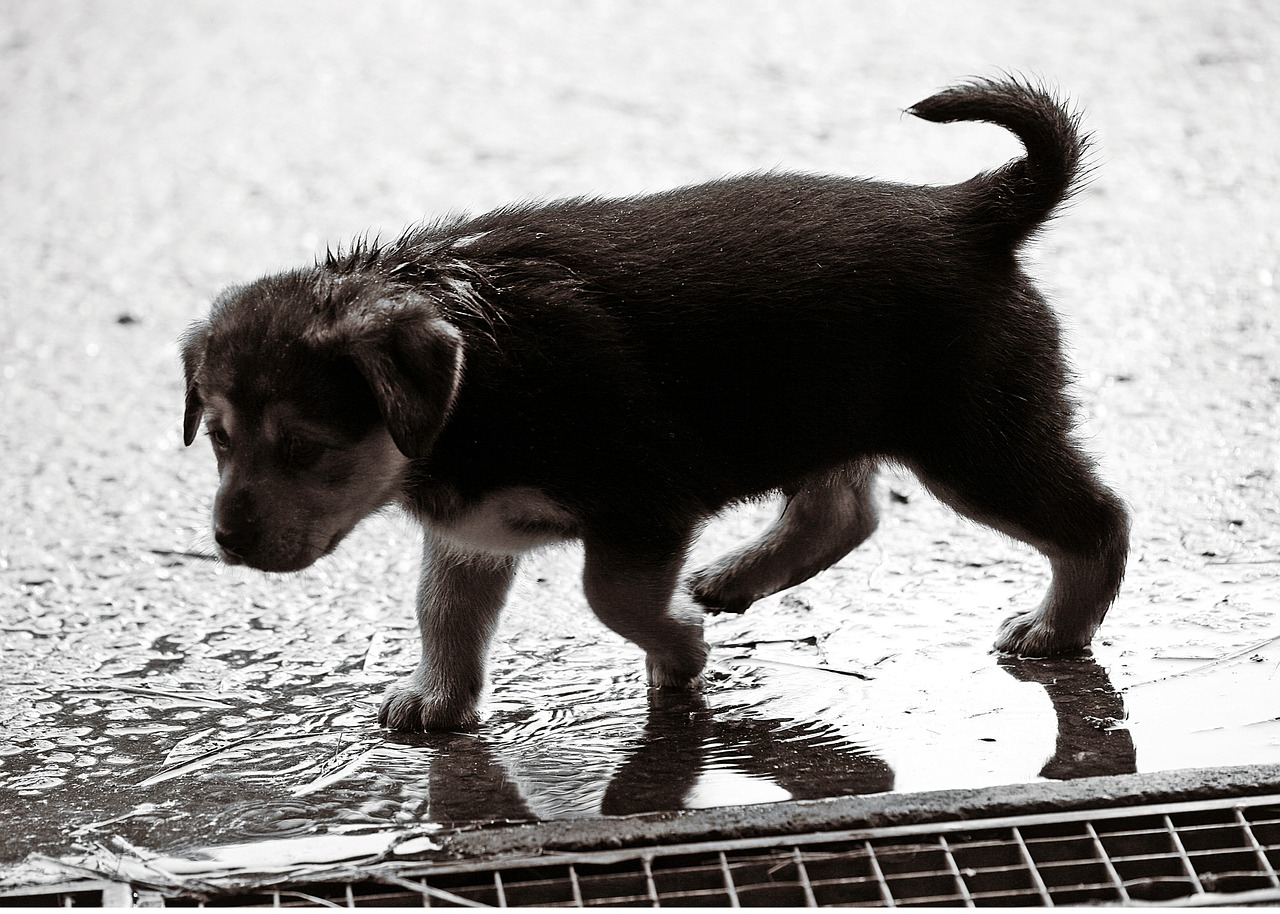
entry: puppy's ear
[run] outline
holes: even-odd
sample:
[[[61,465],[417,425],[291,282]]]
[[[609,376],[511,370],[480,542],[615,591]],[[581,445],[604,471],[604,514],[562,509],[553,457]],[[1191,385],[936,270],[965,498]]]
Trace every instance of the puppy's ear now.
[[[182,351],[181,355],[184,369],[186,389],[184,419],[184,444],[189,447],[194,441],[203,413],[204,406],[196,380],[196,375],[204,361],[205,347],[209,331],[208,323],[201,321],[192,325],[182,337]]]
[[[460,332],[423,301],[414,296],[403,300],[383,299],[352,318],[350,353],[357,367],[370,386],[395,445],[406,457],[415,458],[427,456],[455,401],[461,381],[463,361],[463,340]]]

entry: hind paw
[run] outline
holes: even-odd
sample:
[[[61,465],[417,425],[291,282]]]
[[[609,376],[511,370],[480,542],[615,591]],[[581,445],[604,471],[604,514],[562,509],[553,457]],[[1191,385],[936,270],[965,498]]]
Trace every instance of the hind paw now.
[[[758,599],[759,595],[743,593],[735,589],[731,578],[713,567],[707,567],[692,573],[687,580],[686,587],[696,602],[707,612],[715,614],[723,613],[742,614]]]
[[[1010,616],[1000,627],[994,646],[996,651],[1022,657],[1048,657],[1078,652],[1087,648],[1092,638],[1092,631],[1082,631],[1076,628],[1065,629],[1051,625],[1037,611],[1027,611]]]

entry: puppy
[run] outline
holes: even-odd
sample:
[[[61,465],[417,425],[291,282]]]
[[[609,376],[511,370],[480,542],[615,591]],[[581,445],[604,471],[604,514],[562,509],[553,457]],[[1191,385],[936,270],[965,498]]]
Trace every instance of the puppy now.
[[[585,544],[584,594],[600,620],[644,650],[652,686],[696,686],[707,655],[700,624],[703,610],[741,612],[754,601],[812,577],[858,546],[877,526],[869,489],[877,463],[897,461],[959,513],[1033,546],[1048,558],[1053,580],[1042,603],[1005,621],[996,649],[1036,657],[1086,648],[1121,585],[1129,537],[1126,511],[1075,443],[1058,323],[1017,260],[1018,250],[1080,182],[1086,143],[1073,116],[1043,89],[1014,80],[973,82],[935,94],[909,110],[927,121],[992,121],[1020,137],[1026,156],[954,186],[911,186],[840,177],[766,173],[625,199],[585,198],[510,208],[412,229],[393,243],[360,240],[313,266],[227,290],[184,338],[186,444],[204,420],[220,472],[212,529],[223,560],[278,573],[302,569],[331,551],[363,517],[395,502],[424,527],[424,556],[416,607],[423,648],[419,666],[381,703],[380,722],[392,729],[427,730],[473,726],[485,680],[485,654],[522,552],[577,538]],[[758,541],[680,580],[687,551],[701,521],[728,505],[775,491],[787,499],[779,520]]]

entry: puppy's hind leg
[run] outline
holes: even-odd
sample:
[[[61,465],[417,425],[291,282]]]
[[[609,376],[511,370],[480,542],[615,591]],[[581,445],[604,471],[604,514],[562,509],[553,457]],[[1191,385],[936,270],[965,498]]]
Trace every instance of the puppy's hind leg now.
[[[760,539],[691,574],[688,585],[695,599],[712,612],[741,612],[758,599],[799,584],[834,564],[867,539],[876,528],[877,516],[869,493],[876,465],[870,460],[859,461],[836,473],[805,481],[800,487],[786,493],[788,497],[780,517]]]
[[[945,459],[931,459],[911,464],[928,488],[958,512],[1037,548],[1049,561],[1053,577],[1048,592],[1037,608],[1012,615],[1000,628],[995,644],[998,651],[1030,657],[1045,657],[1086,649],[1119,591],[1127,559],[1129,522],[1127,512],[1117,497],[1098,480],[1089,460],[1064,436],[1033,436],[1011,451],[982,448],[979,454],[962,447],[948,450]]]
[[[616,537],[593,535],[585,536],[584,592],[593,611],[609,628],[641,647],[645,652],[649,684],[659,687],[685,688],[697,686],[709,652],[702,635],[702,611],[676,586],[691,534],[686,533]]]
[[[409,677],[386,692],[379,713],[379,722],[388,729],[414,731],[465,729],[477,723],[478,707],[486,682],[487,650],[516,571],[516,560],[513,556],[478,554],[460,551],[437,539],[428,531],[425,535],[423,563],[418,594],[417,617],[421,639],[421,660]]]

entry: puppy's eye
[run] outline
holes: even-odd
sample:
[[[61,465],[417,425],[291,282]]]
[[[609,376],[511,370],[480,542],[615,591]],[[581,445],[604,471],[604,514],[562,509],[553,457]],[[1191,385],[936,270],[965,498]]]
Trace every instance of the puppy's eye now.
[[[294,436],[289,438],[286,444],[286,458],[291,465],[300,468],[306,468],[317,462],[325,449],[324,445],[312,440]]]
[[[229,436],[225,430],[219,427],[215,427],[208,430],[208,434],[214,445],[219,450],[225,450],[229,448],[231,443]]]

